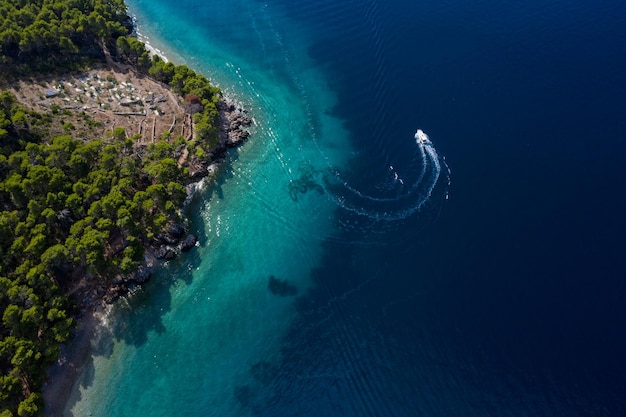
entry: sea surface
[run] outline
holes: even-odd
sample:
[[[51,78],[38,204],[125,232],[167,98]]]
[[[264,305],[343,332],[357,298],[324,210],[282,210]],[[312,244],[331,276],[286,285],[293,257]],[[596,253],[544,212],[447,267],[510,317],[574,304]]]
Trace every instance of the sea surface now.
[[[216,184],[210,184],[188,207],[192,230],[200,236],[200,246],[159,270],[148,286],[117,305],[67,409],[67,416],[243,416],[520,416],[626,416],[626,2],[611,0],[447,1],[355,0],[127,0],[140,36],[176,63],[183,63],[210,77],[227,94],[244,103],[256,120],[250,141],[227,157]],[[413,137],[419,127],[430,137],[419,141]]]

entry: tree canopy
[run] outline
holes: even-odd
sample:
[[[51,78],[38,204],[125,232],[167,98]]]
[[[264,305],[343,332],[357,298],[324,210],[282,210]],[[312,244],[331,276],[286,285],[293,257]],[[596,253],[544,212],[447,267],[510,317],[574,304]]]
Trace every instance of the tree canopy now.
[[[0,0],[0,62],[7,64],[20,64],[25,63],[30,66],[37,64],[59,65],[70,62],[80,55],[102,54],[102,50],[97,46],[103,43],[113,46],[116,37],[129,33],[131,22],[127,12],[127,7],[122,0],[20,0],[16,1]]]
[[[178,211],[186,195],[183,183],[188,180],[187,171],[174,159],[174,146],[165,141],[150,144],[140,153],[136,152],[123,127],[118,126],[110,136],[85,142],[69,121],[63,125],[68,135],[50,137],[41,128],[56,110],[39,113],[21,106],[9,91],[0,92],[0,416],[34,416],[42,414],[43,406],[40,391],[48,367],[59,355],[59,344],[67,342],[74,324],[74,306],[64,294],[76,274],[102,283],[134,271],[143,257],[144,247],[173,222],[180,220]],[[187,98],[187,111],[193,115],[195,140],[187,145],[197,158],[208,158],[210,149],[218,143],[218,103],[221,93],[207,78],[184,65],[178,66],[148,54],[145,45],[129,34],[133,28],[123,0],[0,0],[0,76],[71,69],[86,58],[103,61],[106,53],[119,62],[130,64],[135,70],[170,86],[173,92]]]
[[[134,271],[142,257],[144,245],[156,234],[161,233],[169,222],[181,220],[177,211],[187,194],[183,186],[184,172],[171,157],[171,145],[161,142],[149,145],[142,158],[129,151],[133,140],[112,138],[84,143],[69,136],[38,138],[34,141],[19,140],[19,128],[10,122],[3,123],[5,132],[0,151],[0,293],[0,336],[0,406],[12,410],[22,407],[32,409],[38,397],[31,397],[44,380],[46,367],[58,356],[58,344],[67,341],[72,325],[71,306],[61,289],[67,285],[76,270],[95,279],[106,279]],[[9,106],[0,110],[1,120],[12,120],[12,115],[25,111],[6,96]]]

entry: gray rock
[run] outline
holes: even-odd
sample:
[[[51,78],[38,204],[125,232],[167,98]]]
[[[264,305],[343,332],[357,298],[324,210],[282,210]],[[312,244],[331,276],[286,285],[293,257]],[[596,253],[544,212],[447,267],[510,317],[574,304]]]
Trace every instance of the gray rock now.
[[[174,237],[168,233],[164,233],[166,234],[159,234],[155,236],[155,239],[159,242],[165,244],[174,244],[178,243],[179,239]]]
[[[174,250],[168,247],[166,250],[164,258],[166,260],[171,260],[175,258],[176,258],[177,254]]]
[[[158,259],[162,259],[169,260],[174,259],[176,256],[176,252],[171,248],[167,246],[163,245],[156,248],[154,252],[154,256]]]
[[[146,282],[150,279],[152,271],[147,267],[144,265],[140,265],[136,272],[134,274],[133,280],[138,283],[142,284]]]
[[[192,234],[188,234],[183,240],[181,246],[181,250],[184,251],[188,251],[195,246],[196,242],[197,242],[197,238],[196,236]]]
[[[184,226],[180,223],[172,223],[168,229],[168,234],[174,238],[179,239],[184,235],[185,231],[185,230]]]

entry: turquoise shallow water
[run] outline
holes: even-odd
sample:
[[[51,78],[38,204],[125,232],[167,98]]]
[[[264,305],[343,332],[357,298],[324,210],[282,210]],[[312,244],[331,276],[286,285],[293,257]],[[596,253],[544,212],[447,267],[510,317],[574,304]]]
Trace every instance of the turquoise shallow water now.
[[[290,282],[302,293],[310,287],[310,272],[319,260],[322,240],[331,233],[332,210],[336,207],[324,194],[316,192],[301,194],[295,202],[288,190],[290,181],[299,178],[309,164],[320,168],[343,164],[350,153],[347,135],[340,121],[326,114],[324,109],[334,106],[334,95],[325,87],[323,71],[312,65],[300,48],[307,43],[305,34],[293,29],[288,37],[274,27],[290,28],[290,21],[255,2],[235,2],[223,7],[217,4],[197,12],[167,4],[159,5],[130,1],[131,11],[137,14],[139,32],[175,62],[184,63],[210,76],[229,95],[243,102],[255,118],[254,133],[249,142],[233,153],[223,165],[219,184],[208,186],[202,198],[193,202],[189,210],[200,238],[200,247],[158,273],[148,289],[119,306],[111,316],[112,333],[105,336],[71,405],[71,415],[131,416],[144,415],[234,415],[239,408],[232,393],[249,378],[249,368],[259,360],[279,361],[279,344],[295,312],[292,297],[280,297],[267,290],[270,275]],[[200,15],[206,16],[205,25],[197,26],[193,20]],[[241,32],[249,32],[248,36],[237,38]]]

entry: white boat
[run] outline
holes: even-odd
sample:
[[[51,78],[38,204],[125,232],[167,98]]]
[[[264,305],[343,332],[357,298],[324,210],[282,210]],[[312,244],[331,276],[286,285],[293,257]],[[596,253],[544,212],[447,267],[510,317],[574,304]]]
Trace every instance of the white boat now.
[[[425,133],[420,129],[418,129],[415,135],[415,138],[418,143],[423,143],[421,144],[429,143],[430,141],[428,135]]]

